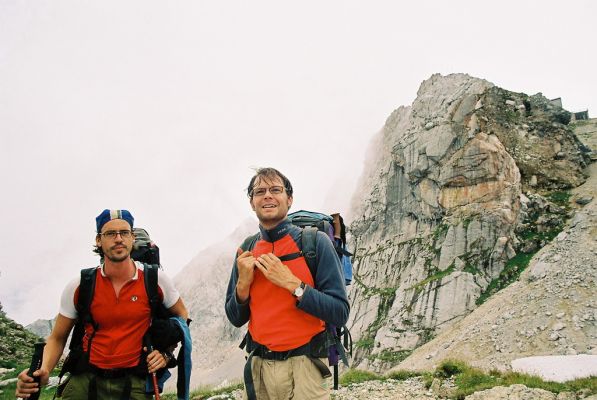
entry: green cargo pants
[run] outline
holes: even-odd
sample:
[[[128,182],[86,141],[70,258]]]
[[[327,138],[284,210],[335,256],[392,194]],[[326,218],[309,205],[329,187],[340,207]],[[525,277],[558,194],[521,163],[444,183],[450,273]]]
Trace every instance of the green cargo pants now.
[[[66,383],[62,395],[57,398],[67,400],[84,400],[88,398],[90,382],[94,376],[92,373],[81,373],[70,377]],[[107,379],[96,377],[97,387],[97,399],[106,400],[121,400],[125,384],[126,378],[113,378]],[[145,379],[133,375],[129,375],[131,382],[131,392],[129,398],[131,400],[147,400],[153,398],[153,393],[145,394]]]

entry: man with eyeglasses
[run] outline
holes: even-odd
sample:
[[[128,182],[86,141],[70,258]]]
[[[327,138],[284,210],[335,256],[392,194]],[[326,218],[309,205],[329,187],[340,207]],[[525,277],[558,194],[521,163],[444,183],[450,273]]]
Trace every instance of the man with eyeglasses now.
[[[90,308],[92,320],[84,325],[83,349],[86,353],[81,365],[77,364],[78,372],[71,375],[62,393],[62,399],[99,399],[103,400],[118,399],[152,399],[152,395],[146,393],[146,373],[154,373],[168,364],[167,356],[156,350],[149,353],[144,361],[142,340],[150,325],[151,311],[144,283],[143,264],[130,259],[134,238],[133,230],[134,218],[128,210],[104,210],[96,219],[95,252],[101,256],[101,265],[96,268],[93,298]],[[68,336],[75,324],[78,314],[76,306],[79,294],[80,276],[68,284],[62,294],[60,308],[55,325],[45,347],[42,367],[33,374],[41,379],[41,385],[47,384],[49,375],[56,365],[63,352]],[[188,313],[179,293],[168,276],[161,271],[158,275],[158,289],[164,305],[174,314],[186,320]],[[16,392],[17,397],[27,398],[40,389],[24,371],[19,374]]]
[[[325,322],[342,327],[348,319],[349,309],[340,262],[328,237],[323,232],[317,232],[316,245],[317,263],[316,276],[311,276],[308,266],[300,251],[302,230],[286,218],[293,201],[293,191],[291,183],[284,175],[274,168],[257,169],[247,188],[250,204],[260,223],[258,236],[246,241],[238,250],[227,289],[225,308],[229,321],[238,328],[248,322],[248,333],[245,339],[249,355],[245,371],[245,398],[251,399],[285,400],[290,399],[329,399],[329,379],[323,376],[321,367],[326,361]]]

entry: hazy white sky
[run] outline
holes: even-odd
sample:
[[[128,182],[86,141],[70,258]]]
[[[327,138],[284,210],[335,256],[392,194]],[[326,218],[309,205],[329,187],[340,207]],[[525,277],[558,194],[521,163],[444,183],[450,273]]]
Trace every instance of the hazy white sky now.
[[[252,213],[243,191],[255,166],[275,166],[288,175],[295,187],[294,209],[345,210],[363,165],[366,146],[395,108],[412,103],[419,85],[433,73],[465,72],[510,90],[563,98],[564,107],[572,111],[588,109],[592,116],[597,112],[596,3],[591,1],[499,1],[490,5],[477,1],[278,1],[48,1],[0,0],[0,221],[0,301],[10,317],[24,324],[56,315],[62,286],[82,269],[98,262],[92,252],[95,216],[105,208],[128,208],[139,225],[147,228],[161,248],[164,269],[173,275],[204,247],[221,240]]]

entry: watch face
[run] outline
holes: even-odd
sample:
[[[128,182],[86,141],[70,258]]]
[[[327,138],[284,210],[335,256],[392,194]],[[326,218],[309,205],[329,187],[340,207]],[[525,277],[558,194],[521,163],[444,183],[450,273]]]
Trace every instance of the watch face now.
[[[297,297],[301,297],[303,295],[304,291],[303,287],[301,286],[300,286],[295,289],[293,294]]]

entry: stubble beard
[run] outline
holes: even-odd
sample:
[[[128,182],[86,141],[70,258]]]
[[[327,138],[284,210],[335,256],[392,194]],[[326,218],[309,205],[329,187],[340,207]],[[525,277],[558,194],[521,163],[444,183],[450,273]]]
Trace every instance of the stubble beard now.
[[[106,255],[106,256],[110,261],[115,263],[125,261],[129,256],[128,252],[127,254],[120,256]]]
[[[106,258],[115,263],[121,262],[125,260],[130,256],[131,251],[132,250],[125,246],[125,247],[127,251],[125,252],[121,255],[116,255],[110,251],[104,251],[104,254]]]

